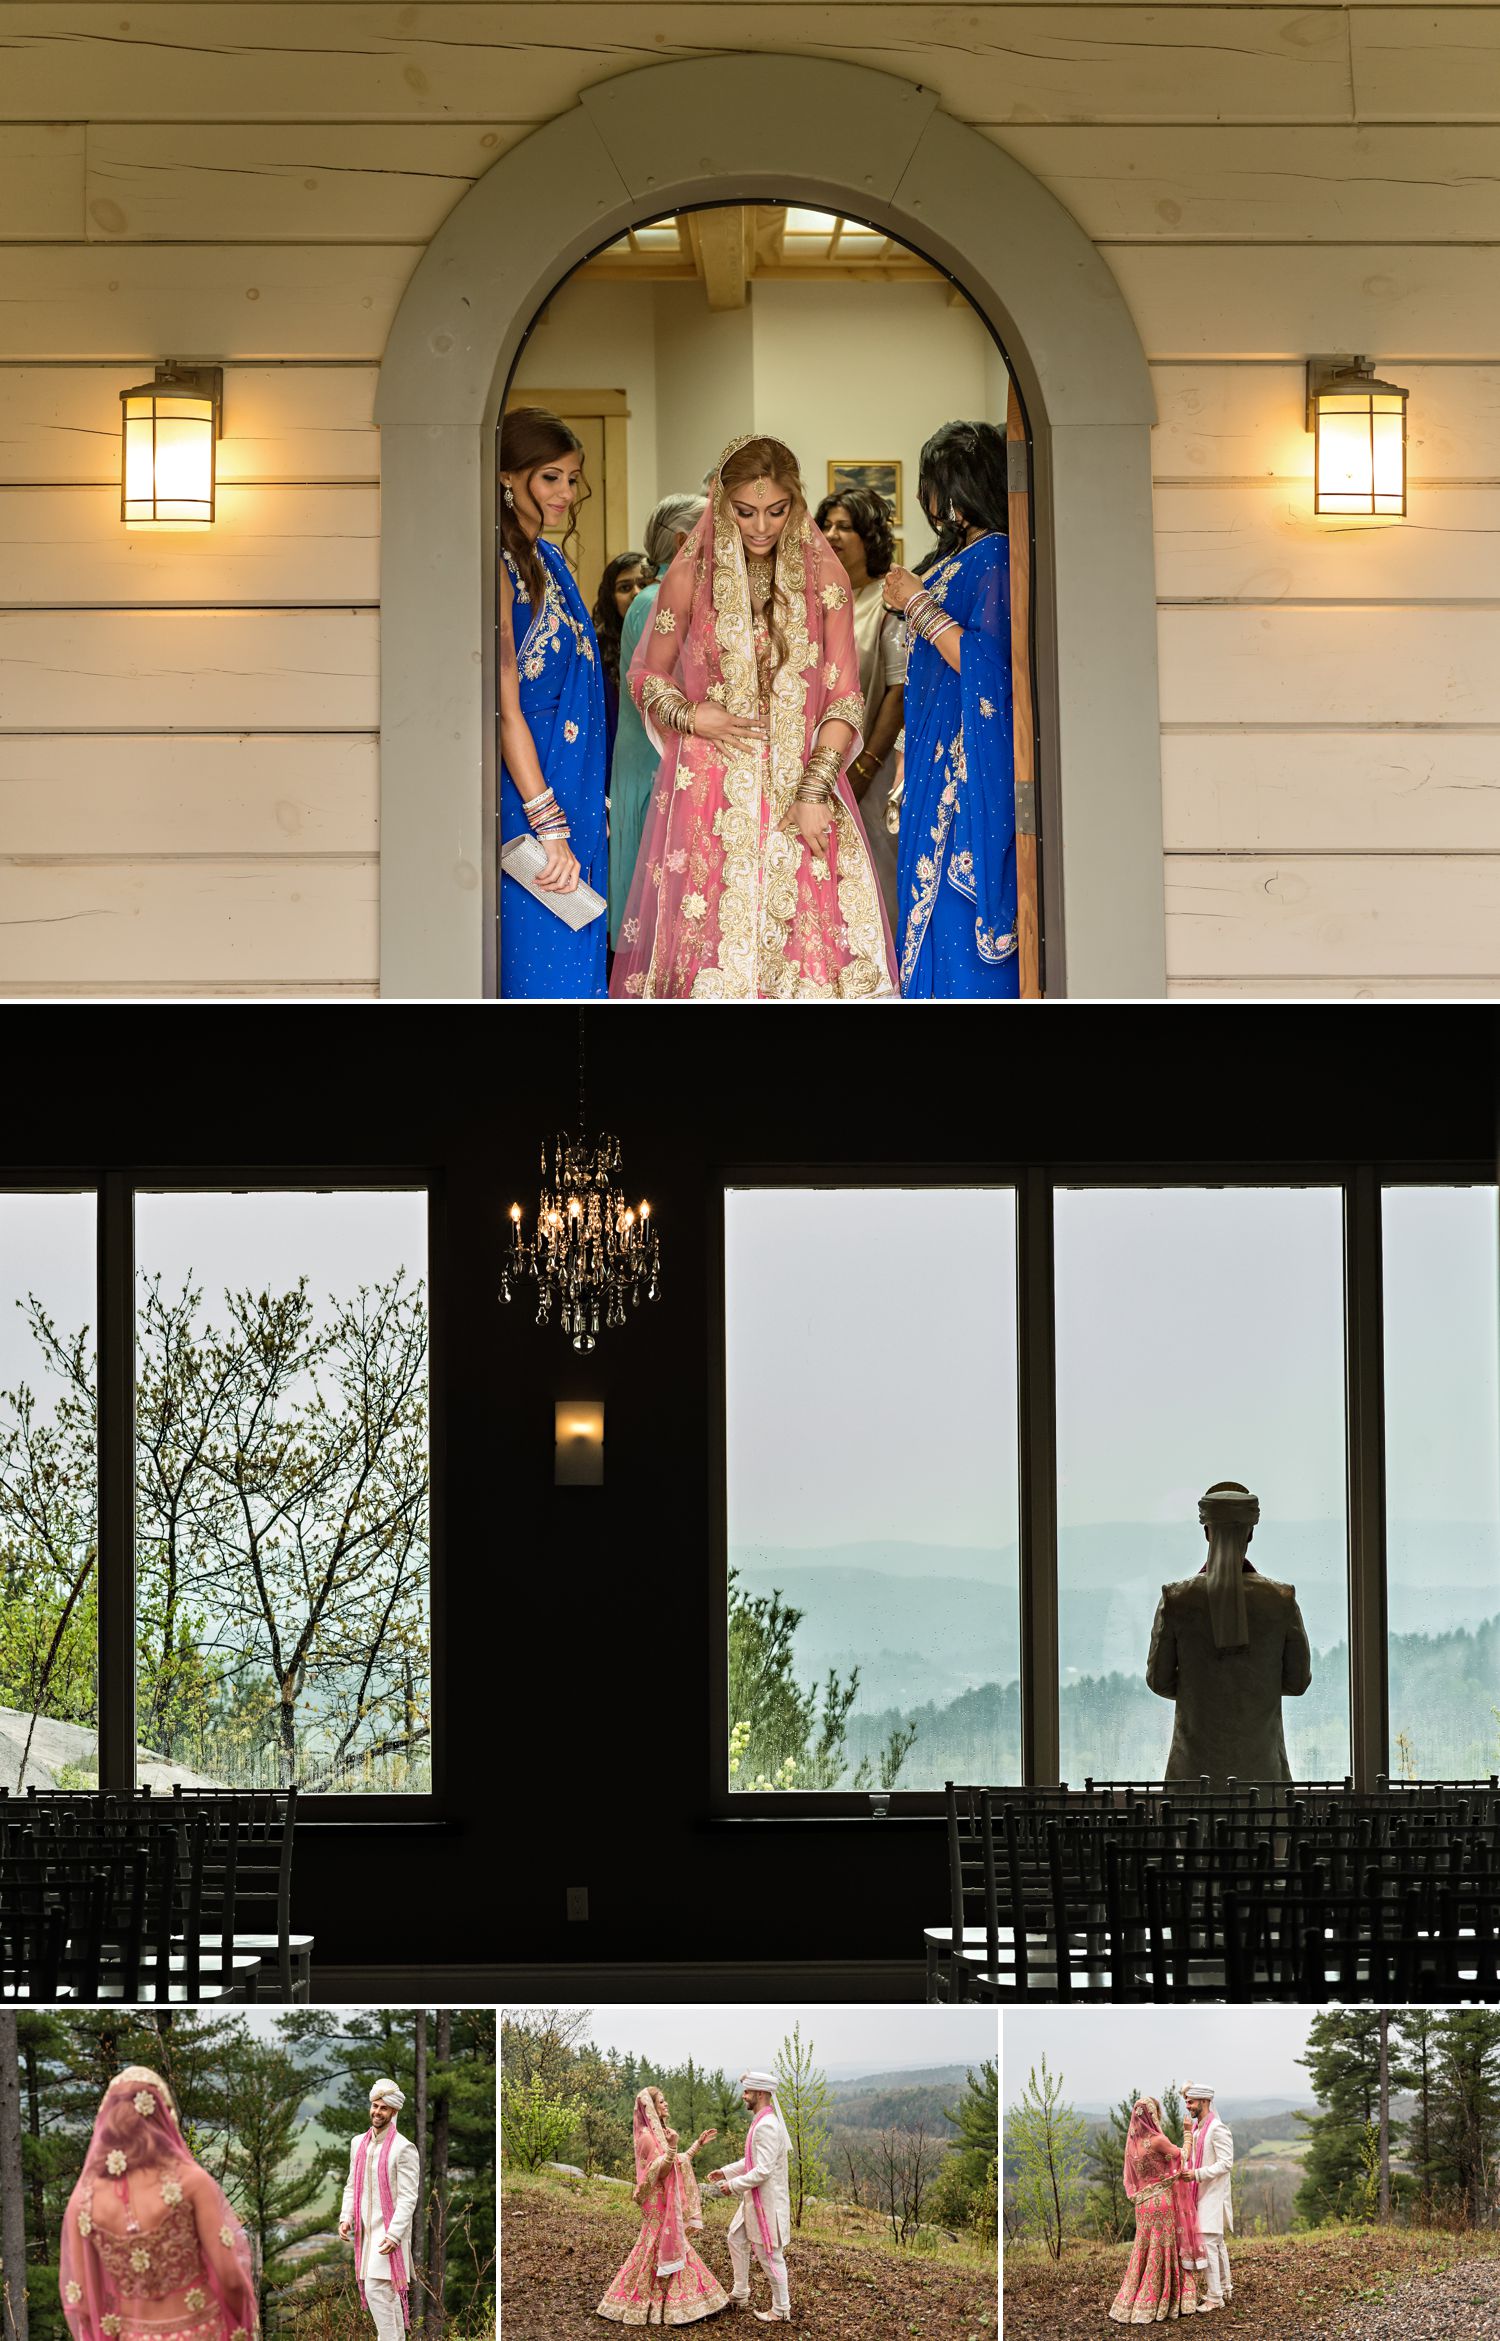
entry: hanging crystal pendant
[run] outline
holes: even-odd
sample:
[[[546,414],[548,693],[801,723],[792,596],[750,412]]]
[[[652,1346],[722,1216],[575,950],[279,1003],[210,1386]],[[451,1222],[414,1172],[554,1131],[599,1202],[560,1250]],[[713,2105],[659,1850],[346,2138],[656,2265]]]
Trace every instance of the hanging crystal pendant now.
[[[510,1206],[511,1244],[502,1266],[499,1299],[509,1304],[520,1281],[529,1274],[536,1286],[536,1323],[546,1325],[555,1312],[575,1351],[592,1352],[602,1331],[624,1326],[627,1307],[658,1299],[660,1280],[660,1248],[648,1201],[628,1206],[620,1183],[621,1151],[618,1138],[605,1134],[591,1146],[585,1139],[583,1080],[583,1026],[580,1012],[580,1097],[578,1138],[561,1135],[542,1149],[536,1233],[524,1238],[521,1205]]]

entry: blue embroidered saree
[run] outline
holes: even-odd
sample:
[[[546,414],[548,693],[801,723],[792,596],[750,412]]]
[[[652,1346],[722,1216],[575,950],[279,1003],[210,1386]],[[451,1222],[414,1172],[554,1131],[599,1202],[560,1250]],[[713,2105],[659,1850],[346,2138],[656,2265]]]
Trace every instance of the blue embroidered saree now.
[[[547,580],[542,609],[534,609],[509,554],[504,554],[514,594],[512,609],[521,705],[543,773],[568,818],[581,881],[605,894],[608,882],[605,801],[608,756],[606,704],[596,640],[581,594],[562,554],[543,538],[535,546]],[[576,933],[518,884],[502,875],[500,882],[500,993],[503,998],[581,999],[606,997],[606,919],[600,916]],[[500,790],[501,845],[529,830],[520,794],[502,762]]]
[[[904,790],[900,815],[898,878],[900,984],[908,998],[1012,998],[1018,996],[1017,920],[1008,541],[1004,535],[990,533],[929,571],[923,583],[963,631],[961,672],[953,673],[930,642],[917,638],[910,647],[906,686]]]

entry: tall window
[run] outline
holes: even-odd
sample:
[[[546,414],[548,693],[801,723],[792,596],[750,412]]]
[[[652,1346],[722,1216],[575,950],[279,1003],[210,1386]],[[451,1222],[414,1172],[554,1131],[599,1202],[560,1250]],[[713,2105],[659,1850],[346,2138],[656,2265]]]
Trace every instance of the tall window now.
[[[726,1194],[727,1496],[729,1563],[729,1784],[733,1791],[879,1788],[941,1790],[944,1781],[1019,1778],[1019,1708],[1015,1200],[1009,1188],[733,1188]]]
[[[1462,1778],[1487,1775],[1500,1765],[1500,1289],[1499,1188],[1389,1187],[1382,1198],[1389,1657],[1389,1764],[1393,1776]]]
[[[1337,1188],[1060,1188],[1055,1207],[1061,1777],[1160,1779],[1171,1738],[1172,1708],[1149,1692],[1143,1677],[1153,1617],[1164,1583],[1194,1575],[1207,1557],[1196,1508],[1203,1489],[1221,1478],[1243,1481],[1260,1497],[1262,1513],[1249,1558],[1270,1577],[1294,1583],[1314,1654],[1311,1690],[1283,1706],[1290,1767],[1299,1778],[1344,1777],[1350,1761],[1341,1190]]]
[[[165,1784],[287,1785],[318,1793],[419,1792],[431,1788],[426,1192],[374,1190],[138,1193],[136,1200],[136,1708],[138,1777]]]
[[[98,1632],[96,1410],[96,1195],[83,1191],[0,1193],[0,1787],[87,1786],[97,1776]]]

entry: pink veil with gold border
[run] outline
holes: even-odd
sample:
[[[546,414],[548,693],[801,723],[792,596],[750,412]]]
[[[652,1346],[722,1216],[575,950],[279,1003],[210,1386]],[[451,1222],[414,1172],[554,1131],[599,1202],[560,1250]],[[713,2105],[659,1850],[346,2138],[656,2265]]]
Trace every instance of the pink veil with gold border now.
[[[729,457],[761,434],[744,434],[723,451],[708,508],[662,580],[653,614],[630,667],[628,684],[660,759],[609,986],[618,998],[864,998],[895,990],[895,964],[886,917],[846,764],[859,749],[863,704],[848,576],[801,501],[788,520],[777,548],[772,616],[786,649],[772,687],[768,746],[722,743],[655,728],[641,694],[648,676],[669,677],[691,702],[715,701],[739,717],[757,716],[760,700],[745,550],[720,476]],[[827,858],[813,856],[797,826],[792,803],[823,722],[845,720],[855,731],[838,787]]]

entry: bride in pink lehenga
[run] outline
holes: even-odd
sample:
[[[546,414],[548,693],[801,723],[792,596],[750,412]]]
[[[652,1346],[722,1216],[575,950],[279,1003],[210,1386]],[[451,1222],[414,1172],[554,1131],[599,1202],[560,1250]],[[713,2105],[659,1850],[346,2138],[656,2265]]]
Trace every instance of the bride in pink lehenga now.
[[[1126,2275],[1108,2312],[1113,2321],[1132,2324],[1174,2320],[1199,2312],[1198,2283],[1206,2268],[1206,2256],[1197,2218],[1195,2181],[1183,2151],[1163,2131],[1159,2101],[1148,2097],[1135,2101],[1127,2134],[1123,2174],[1125,2194],[1135,2205],[1136,2237]]]
[[[627,679],[649,737],[660,756],[609,985],[616,999],[849,1000],[896,997],[895,960],[866,834],[846,771],[861,742],[864,706],[848,575],[808,511],[794,454],[775,438],[750,433],[730,443],[715,474],[710,505],[667,570]]]
[[[668,2126],[666,2098],[658,2087],[640,2090],[634,2106],[635,2200],[642,2212],[641,2236],[597,2307],[599,2315],[626,2324],[686,2325],[727,2307],[727,2294],[688,2240],[688,2229],[703,2229],[700,2194],[690,2158],[717,2133],[705,2130],[686,2151],[678,2152],[678,2133]]]

